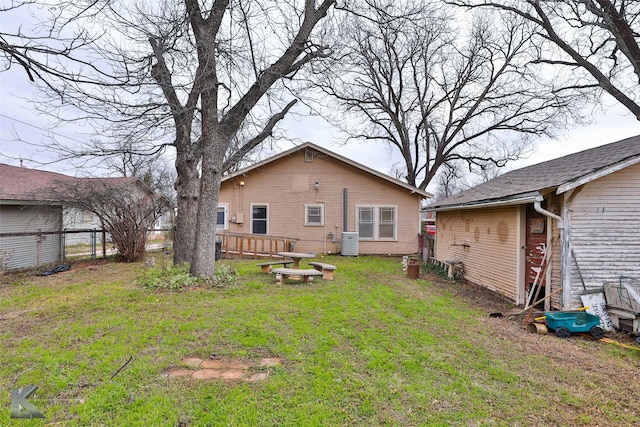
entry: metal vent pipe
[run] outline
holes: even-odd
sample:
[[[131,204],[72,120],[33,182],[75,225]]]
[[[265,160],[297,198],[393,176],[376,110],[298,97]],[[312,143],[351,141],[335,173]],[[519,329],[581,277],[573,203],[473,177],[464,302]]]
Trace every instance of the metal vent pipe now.
[[[348,231],[347,215],[348,209],[347,188],[343,188],[343,231]]]

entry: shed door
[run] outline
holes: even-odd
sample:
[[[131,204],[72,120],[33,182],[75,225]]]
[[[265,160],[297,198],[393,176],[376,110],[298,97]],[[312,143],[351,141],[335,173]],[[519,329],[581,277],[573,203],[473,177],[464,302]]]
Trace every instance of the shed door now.
[[[547,218],[535,210],[532,205],[528,205],[526,219],[527,223],[526,234],[526,292],[529,293],[533,286],[537,274],[543,267],[542,263],[546,249],[547,235],[546,228]],[[541,273],[537,283],[541,286],[545,286],[544,274]],[[545,295],[541,290],[540,295]]]

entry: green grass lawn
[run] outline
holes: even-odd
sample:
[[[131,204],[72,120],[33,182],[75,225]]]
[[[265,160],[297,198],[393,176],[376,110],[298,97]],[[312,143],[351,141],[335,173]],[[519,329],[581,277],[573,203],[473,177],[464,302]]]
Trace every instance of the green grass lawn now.
[[[335,281],[277,284],[272,276],[260,273],[255,260],[224,260],[219,262],[237,270],[239,280],[234,286],[171,291],[147,290],[134,281],[143,271],[139,264],[104,264],[47,277],[21,277],[0,286],[0,389],[0,426],[369,426],[476,425],[480,426],[605,425],[638,425],[640,421],[638,369],[640,365],[640,351],[604,345],[575,336],[568,340],[526,333],[517,322],[488,318],[485,313],[433,281],[407,279],[398,259],[360,256],[356,258],[328,257],[324,260],[338,266]],[[254,383],[167,377],[164,373],[188,356],[253,361],[265,357],[281,357],[284,364],[271,368],[267,380]],[[30,384],[39,385],[36,406],[48,417],[44,420],[14,420],[9,418],[10,390]],[[131,356],[131,362],[110,380]]]

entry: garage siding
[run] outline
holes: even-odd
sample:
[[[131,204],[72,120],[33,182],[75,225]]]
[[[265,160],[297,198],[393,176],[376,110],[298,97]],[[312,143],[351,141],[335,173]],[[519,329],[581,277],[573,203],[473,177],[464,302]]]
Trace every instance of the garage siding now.
[[[62,250],[61,239],[59,235],[42,235],[44,236],[0,237],[0,268],[10,269],[34,267],[41,265],[60,261],[62,257]],[[36,206],[0,205],[0,219],[3,233],[21,233],[41,231],[60,231],[61,225],[61,208],[45,208]]]
[[[465,279],[495,291],[512,300],[516,299],[518,276],[518,257],[521,252],[518,247],[519,219],[517,206],[499,208],[437,212],[437,226],[436,259],[443,261],[449,259],[458,259],[463,261]]]
[[[571,245],[584,280],[593,283],[617,282],[620,276],[628,276],[640,279],[640,163],[584,185],[571,204]],[[581,282],[576,266],[572,265],[571,279],[573,291],[578,292],[581,288]]]

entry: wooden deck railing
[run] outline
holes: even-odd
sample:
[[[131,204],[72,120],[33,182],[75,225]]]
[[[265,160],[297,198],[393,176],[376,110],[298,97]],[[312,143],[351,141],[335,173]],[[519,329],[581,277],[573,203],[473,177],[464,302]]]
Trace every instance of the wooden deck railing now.
[[[296,238],[266,235],[260,235],[243,233],[227,232],[217,232],[217,237],[221,242],[221,247],[222,251],[226,256],[251,257],[256,259],[261,258],[278,258],[277,252],[293,251],[295,242],[300,240]]]

